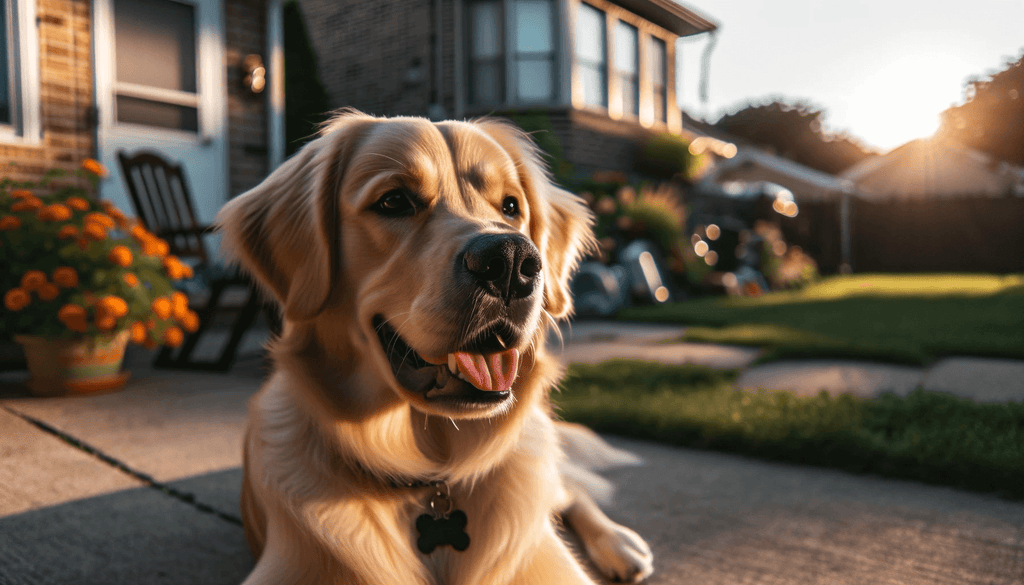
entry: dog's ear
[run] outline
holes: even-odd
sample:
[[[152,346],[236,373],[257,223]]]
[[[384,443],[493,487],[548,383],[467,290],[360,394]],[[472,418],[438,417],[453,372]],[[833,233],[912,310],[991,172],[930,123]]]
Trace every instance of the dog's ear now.
[[[258,186],[229,201],[218,214],[216,223],[223,236],[222,246],[227,256],[237,262],[280,302],[286,319],[297,321],[312,319],[323,310],[340,277],[340,199],[345,169],[373,118],[347,111],[326,124],[323,134],[282,165]]]
[[[597,250],[597,243],[593,233],[594,215],[581,198],[555,185],[538,148],[528,134],[512,124],[492,119],[480,119],[475,122],[513,158],[531,205],[530,236],[540,251],[543,261],[545,281],[545,309],[552,318],[559,320],[571,315],[573,307],[569,281],[579,262],[586,254]]]

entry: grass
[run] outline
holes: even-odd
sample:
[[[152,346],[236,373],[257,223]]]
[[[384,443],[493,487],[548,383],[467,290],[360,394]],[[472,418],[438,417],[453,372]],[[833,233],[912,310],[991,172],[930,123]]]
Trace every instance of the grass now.
[[[735,372],[721,372],[695,366],[670,366],[632,361],[612,361],[596,365],[573,365],[555,401],[564,419],[582,423],[599,431],[680,446],[718,450],[766,459],[827,467],[994,493],[1013,499],[1024,499],[1024,402],[1006,405],[978,404],[949,395],[916,391],[904,399],[890,394],[872,400],[845,395],[832,399],[826,392],[812,397],[799,397],[789,392],[746,392],[733,387]]]
[[[989,275],[940,274],[936,275],[864,275],[831,277],[797,291],[775,292],[756,298],[714,297],[654,307],[637,307],[624,310],[619,316],[626,320],[667,322],[691,325],[683,340],[757,346],[767,349],[761,361],[789,358],[851,358],[924,365],[944,356],[961,355],[1024,359],[1024,275],[997,276]]]

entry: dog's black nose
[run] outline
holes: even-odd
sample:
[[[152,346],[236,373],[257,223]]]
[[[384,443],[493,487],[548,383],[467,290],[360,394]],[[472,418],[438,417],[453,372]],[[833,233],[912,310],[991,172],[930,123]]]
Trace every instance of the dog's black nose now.
[[[468,243],[462,254],[462,266],[475,282],[489,294],[509,301],[530,296],[538,283],[541,266],[541,260],[539,252],[532,242],[522,235],[517,234],[488,234],[477,236]]]

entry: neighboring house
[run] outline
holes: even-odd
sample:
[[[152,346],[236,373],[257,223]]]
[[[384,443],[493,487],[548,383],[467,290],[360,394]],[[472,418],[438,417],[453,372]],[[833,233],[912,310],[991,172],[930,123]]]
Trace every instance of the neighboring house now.
[[[910,141],[884,155],[865,160],[844,171],[840,177],[855,184],[860,197],[870,201],[883,201],[893,199],[947,199],[980,196],[989,197],[1024,196],[1024,170],[947,139],[937,138]]]
[[[722,184],[737,181],[747,183],[768,182],[780,185],[792,192],[797,202],[832,200],[853,192],[853,184],[828,174],[751,146],[741,146],[733,157],[719,161],[704,179]]]
[[[21,179],[37,178],[48,167],[76,168],[84,158],[97,158],[112,172],[101,185],[101,193],[123,208],[130,211],[115,153],[151,149],[183,164],[202,221],[210,221],[226,199],[256,184],[284,158],[281,0],[0,0],[0,175]],[[265,69],[245,86],[246,72],[263,63]]]
[[[375,115],[409,115],[460,119],[489,114],[512,116],[543,114],[559,141],[565,159],[582,172],[632,170],[638,146],[653,132],[681,132],[681,120],[676,98],[676,39],[715,30],[716,23],[671,0],[382,0],[375,2],[324,0],[299,0],[313,46],[318,54],[321,79],[336,106],[350,106]]]

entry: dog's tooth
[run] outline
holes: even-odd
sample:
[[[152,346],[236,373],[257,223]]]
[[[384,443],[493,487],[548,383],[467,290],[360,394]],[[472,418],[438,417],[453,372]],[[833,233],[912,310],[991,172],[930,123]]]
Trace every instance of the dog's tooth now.
[[[454,374],[459,374],[456,359],[454,353],[449,353],[447,359],[448,367],[450,371]]]

